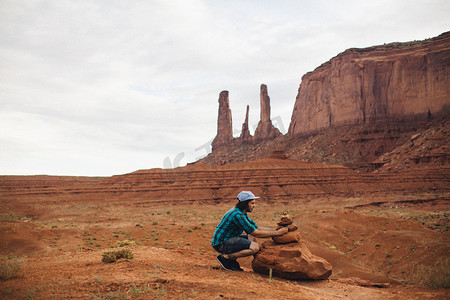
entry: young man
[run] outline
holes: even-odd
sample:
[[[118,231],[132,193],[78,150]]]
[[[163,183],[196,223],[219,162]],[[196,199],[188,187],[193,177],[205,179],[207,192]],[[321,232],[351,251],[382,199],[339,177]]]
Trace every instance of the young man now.
[[[224,269],[231,270],[242,271],[239,264],[236,259],[242,257],[253,255],[259,251],[259,246],[254,237],[265,238],[282,235],[289,231],[286,227],[279,230],[264,228],[259,228],[255,222],[248,217],[247,213],[252,212],[256,205],[255,199],[260,198],[255,196],[251,191],[242,191],[237,196],[238,202],[235,207],[229,210],[222,218],[214,233],[212,243],[212,247],[221,254],[216,258]],[[247,234],[245,235],[241,234],[244,230]]]

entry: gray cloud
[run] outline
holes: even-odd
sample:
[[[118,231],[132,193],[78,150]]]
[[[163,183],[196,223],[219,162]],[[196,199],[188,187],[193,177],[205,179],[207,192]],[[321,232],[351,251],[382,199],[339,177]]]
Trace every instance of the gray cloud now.
[[[292,1],[236,1],[175,0],[171,1],[108,1],[38,0],[22,2],[6,0],[0,3],[0,127],[0,174],[114,175],[145,168],[164,167],[164,161],[182,157],[180,163],[185,164],[205,154],[209,143],[216,133],[217,103],[219,91],[229,90],[235,130],[240,130],[245,114],[245,105],[250,104],[250,124],[257,124],[259,117],[259,85],[267,83],[272,103],[272,117],[280,120],[287,130],[301,76],[349,47],[363,47],[390,42],[429,38],[449,29],[448,14],[450,7],[447,1]]]

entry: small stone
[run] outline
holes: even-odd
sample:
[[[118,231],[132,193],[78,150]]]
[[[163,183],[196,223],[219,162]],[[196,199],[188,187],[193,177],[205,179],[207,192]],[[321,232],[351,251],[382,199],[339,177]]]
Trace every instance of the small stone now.
[[[277,225],[282,226],[284,226],[292,224],[293,222],[292,218],[288,217],[282,217],[280,222],[277,223]]]
[[[282,244],[295,243],[300,241],[301,237],[300,233],[297,231],[292,231],[280,236],[276,236],[272,237],[272,240],[279,244]]]
[[[298,226],[294,224],[292,224],[288,226],[288,230],[289,232],[296,231],[298,228]]]

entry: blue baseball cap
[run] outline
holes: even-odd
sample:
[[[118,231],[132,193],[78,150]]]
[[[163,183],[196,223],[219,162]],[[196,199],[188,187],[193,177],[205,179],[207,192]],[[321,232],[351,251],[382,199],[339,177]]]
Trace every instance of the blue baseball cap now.
[[[241,202],[247,201],[258,198],[261,198],[256,196],[250,191],[242,191],[238,194],[237,199]]]

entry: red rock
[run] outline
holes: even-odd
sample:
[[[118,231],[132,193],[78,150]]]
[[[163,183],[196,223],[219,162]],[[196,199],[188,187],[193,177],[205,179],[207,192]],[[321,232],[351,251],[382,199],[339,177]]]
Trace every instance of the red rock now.
[[[282,217],[280,222],[276,223],[278,224],[276,225],[283,226],[289,225],[293,223],[293,219],[287,215]]]
[[[267,85],[263,84],[260,87],[260,121],[263,122],[269,122],[271,121],[270,116],[270,110],[271,112],[270,103],[270,97],[268,96]]]
[[[288,232],[295,231],[298,229],[298,226],[294,224],[291,224],[287,226],[288,228]],[[280,224],[276,229],[278,230],[279,229],[283,227],[286,227],[286,225],[281,226]]]
[[[252,141],[252,137],[250,133],[248,125],[249,113],[249,105],[247,105],[246,114],[245,120],[242,126],[242,129],[241,134],[239,138],[240,139],[242,143],[249,143]]]
[[[269,157],[270,158],[282,159],[286,159],[288,158],[285,152],[283,151],[285,150],[277,150],[273,151]]]
[[[327,279],[332,273],[332,266],[323,258],[313,255],[306,246],[304,242],[277,245],[274,241],[267,241],[262,244],[261,249],[256,255],[252,263],[252,267],[255,272],[263,274],[269,274],[269,270],[272,269],[272,275],[288,279],[312,279],[316,280],[323,279]]]
[[[227,144],[233,140],[232,129],[232,117],[230,108],[229,103],[228,91],[222,91],[219,96],[219,104],[218,121],[217,134],[215,138],[212,143],[212,149],[213,151],[222,146]]]
[[[361,286],[366,287],[367,287],[388,288],[392,286],[389,283],[385,282],[374,282],[356,277],[351,277],[347,278],[342,278],[335,280],[338,282],[345,284]]]
[[[298,229],[297,225],[293,224],[292,224],[288,226],[288,230],[289,232],[296,231]]]
[[[349,49],[304,76],[300,86],[287,135],[271,137],[270,107],[266,87],[261,85],[261,120],[250,145],[244,139],[234,139],[226,149],[230,155],[224,158],[224,151],[214,151],[200,161],[215,164],[245,162],[255,159],[268,158],[275,150],[284,150],[287,157],[303,161],[342,165],[363,171],[372,171],[385,165],[383,169],[387,171],[397,169],[386,161],[380,160],[381,156],[389,153],[407,141],[414,134],[422,133],[432,127],[449,127],[444,122],[449,119],[450,110],[450,31],[439,36],[428,40],[405,43],[397,43],[361,49]],[[407,170],[428,165],[436,166],[449,163],[450,159],[445,147],[448,139],[439,137],[435,147],[426,154],[408,155],[408,164],[395,163]]]
[[[280,236],[276,236],[272,237],[272,240],[278,244],[285,244],[292,243],[296,243],[300,241],[301,237],[300,233],[297,231],[291,231],[287,233]]]
[[[262,140],[274,138],[282,135],[278,129],[274,127],[270,118],[270,97],[268,96],[267,87],[265,84],[262,84],[260,88],[260,120],[255,131],[254,139],[259,141]]]
[[[333,58],[320,66],[313,71],[304,75],[298,91],[289,129],[289,135],[301,135],[314,133],[327,128],[347,124],[357,124],[374,122],[378,120],[394,119],[420,115],[428,116],[441,111],[450,105],[450,31],[437,37],[424,41],[405,43],[397,43],[361,49],[349,49]]]

